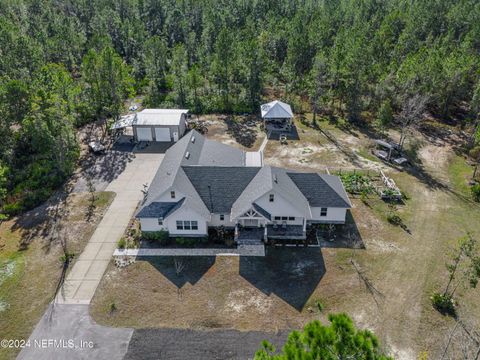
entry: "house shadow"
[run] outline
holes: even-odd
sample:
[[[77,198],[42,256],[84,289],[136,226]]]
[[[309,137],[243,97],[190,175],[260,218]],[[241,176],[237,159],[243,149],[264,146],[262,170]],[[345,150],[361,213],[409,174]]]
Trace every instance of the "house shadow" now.
[[[275,131],[267,132],[269,140],[280,141],[280,136],[285,134],[287,141],[296,141],[300,139],[297,127],[293,124],[292,125],[290,131]]]
[[[324,260],[320,248],[266,247],[266,257],[240,257],[239,275],[266,295],[274,294],[282,299],[298,311],[302,310],[308,300],[319,284],[326,271]]]
[[[308,236],[314,236],[321,248],[335,248],[358,249],[365,249],[365,244],[354,218],[353,217],[351,211],[347,211],[345,224],[339,225],[335,225],[334,227],[313,225],[309,230]]]
[[[186,283],[190,283],[192,285],[196,284],[208,271],[215,264],[216,256],[154,256],[152,257],[142,257],[142,261],[145,261],[149,263],[179,289],[183,287]]]

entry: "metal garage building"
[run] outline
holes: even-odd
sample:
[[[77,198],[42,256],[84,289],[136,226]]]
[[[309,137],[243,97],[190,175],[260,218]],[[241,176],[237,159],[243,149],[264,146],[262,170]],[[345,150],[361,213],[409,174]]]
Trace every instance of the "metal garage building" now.
[[[187,116],[188,110],[184,109],[146,109],[137,113],[136,113],[132,123],[134,137],[136,141],[175,142],[185,133]]]

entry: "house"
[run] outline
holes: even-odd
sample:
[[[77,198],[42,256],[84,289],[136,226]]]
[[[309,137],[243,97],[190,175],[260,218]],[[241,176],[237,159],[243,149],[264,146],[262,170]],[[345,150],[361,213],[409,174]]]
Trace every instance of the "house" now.
[[[313,223],[341,224],[345,222],[347,210],[351,208],[351,203],[338,176],[313,173],[304,173],[265,165],[256,157],[248,156],[247,152],[207,139],[196,131],[191,131],[168,150],[149,188],[146,199],[140,208],[136,216],[140,221],[142,232],[168,230],[171,236],[191,237],[195,236],[202,237],[208,234],[208,228],[221,226],[234,229],[237,240],[306,239],[306,227]]]
[[[133,129],[133,133],[135,141],[176,142],[182,137],[186,129],[186,123],[188,110],[184,109],[146,109],[135,114],[131,124]]]
[[[289,104],[276,100],[271,102],[261,105],[261,115],[265,125],[265,129],[272,131],[289,131],[292,125],[293,113]]]

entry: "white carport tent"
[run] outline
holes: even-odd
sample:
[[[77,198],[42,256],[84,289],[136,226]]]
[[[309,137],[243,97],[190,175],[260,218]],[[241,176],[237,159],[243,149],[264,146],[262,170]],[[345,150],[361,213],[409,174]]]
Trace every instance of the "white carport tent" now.
[[[184,134],[186,127],[186,118],[188,111],[187,109],[146,109],[136,114],[132,124],[134,135],[137,141],[145,141],[168,142],[172,141],[176,142]]]
[[[289,104],[276,100],[271,102],[261,105],[261,112],[262,118],[267,120],[270,119],[289,119],[293,118],[293,113]]]

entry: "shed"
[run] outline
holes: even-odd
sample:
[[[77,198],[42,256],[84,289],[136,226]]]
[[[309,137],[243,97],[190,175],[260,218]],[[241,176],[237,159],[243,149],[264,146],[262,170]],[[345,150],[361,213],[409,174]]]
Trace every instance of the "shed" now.
[[[175,142],[185,133],[188,110],[184,109],[146,109],[137,113],[136,113],[132,123],[134,137],[136,141]]]
[[[261,115],[265,123],[266,128],[273,131],[278,130],[278,131],[289,130],[291,126],[293,117],[293,113],[290,105],[280,101],[277,100],[261,105]]]

